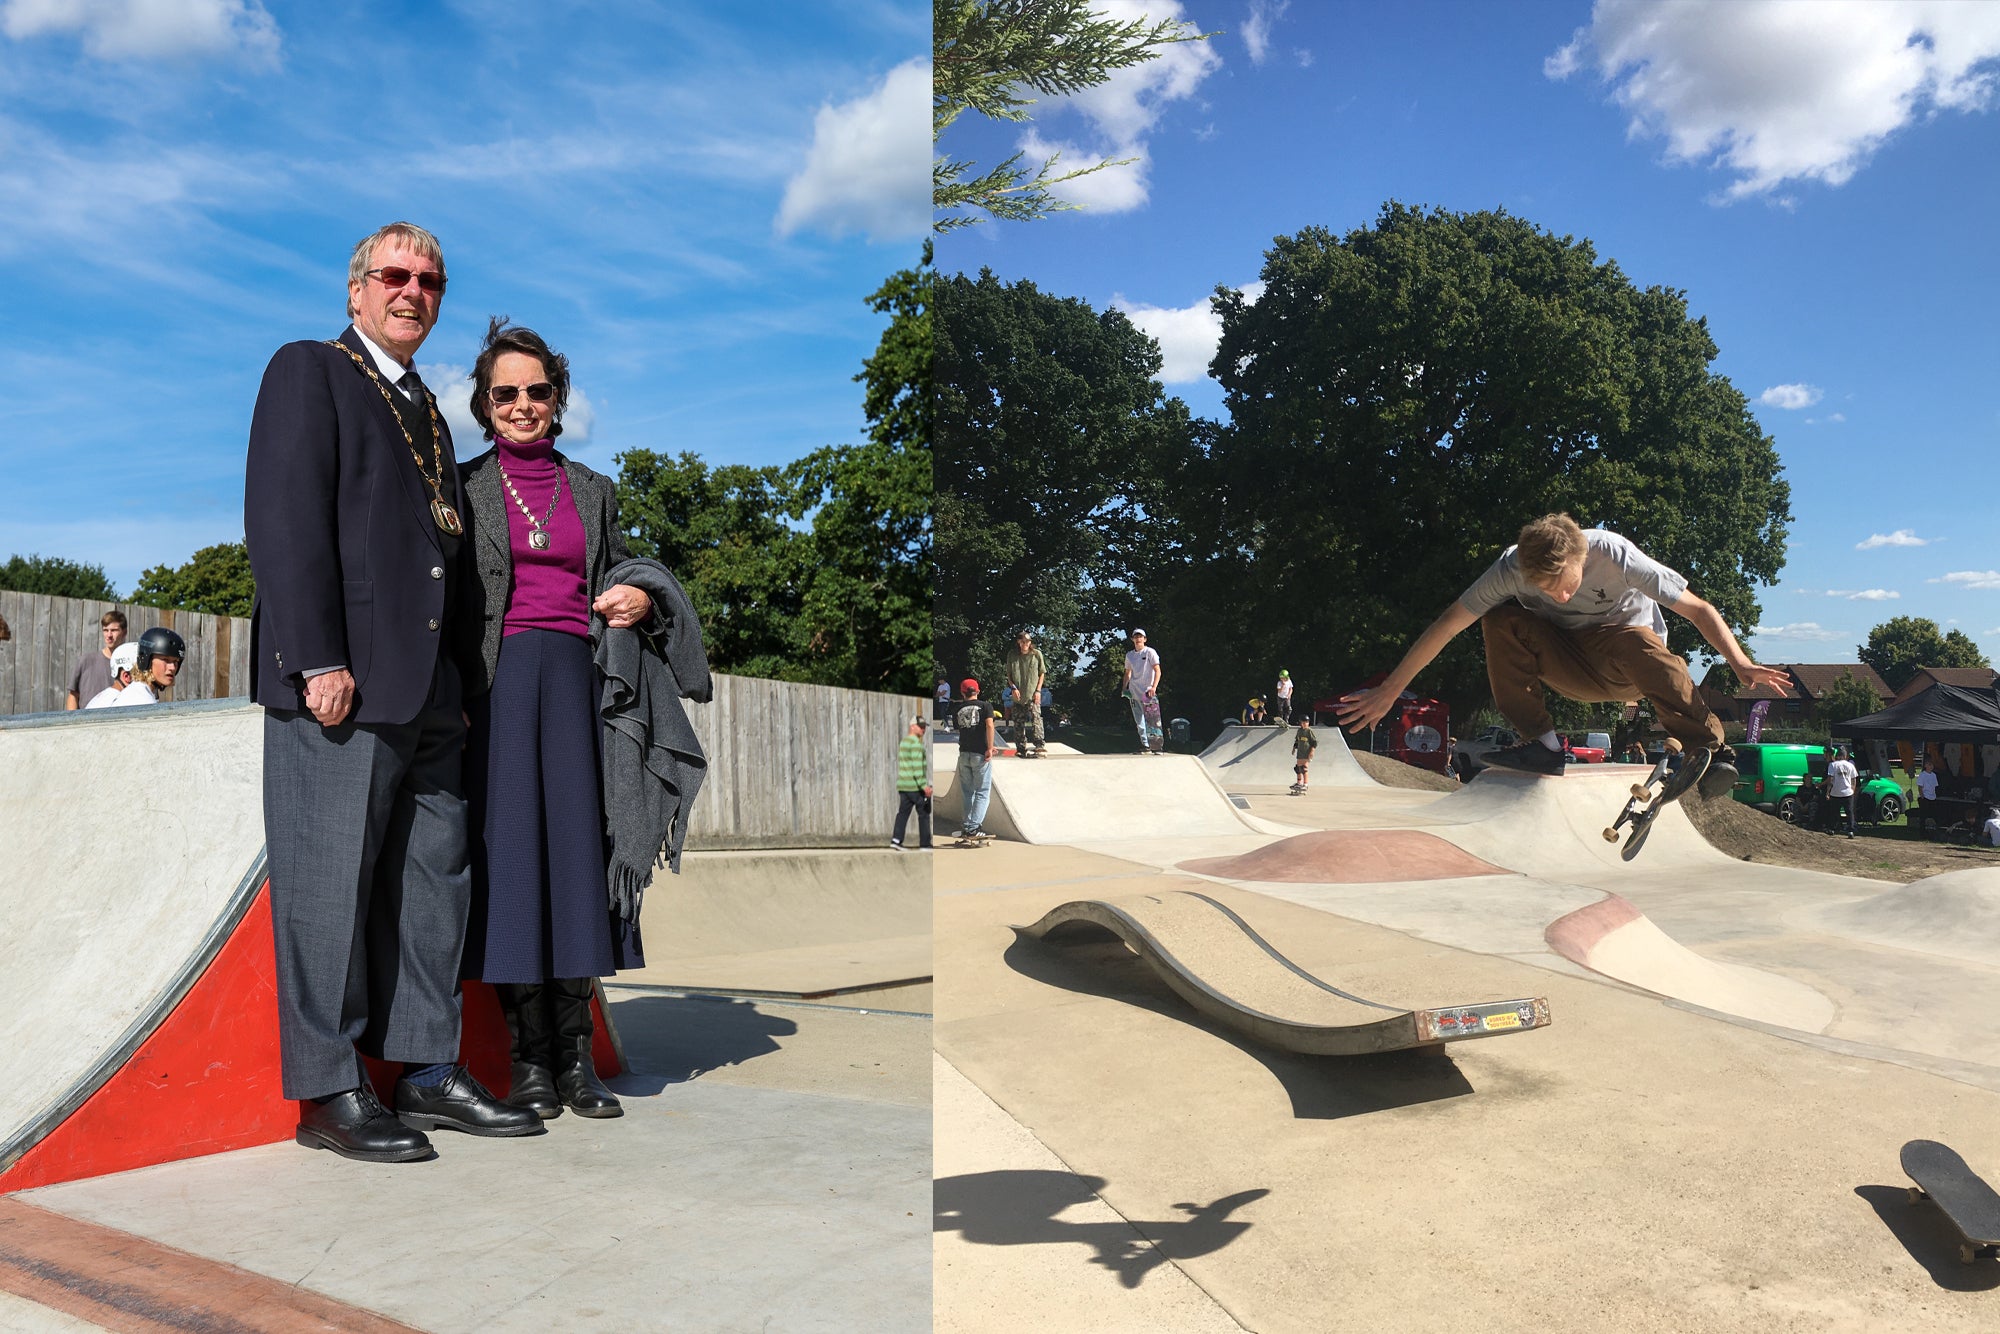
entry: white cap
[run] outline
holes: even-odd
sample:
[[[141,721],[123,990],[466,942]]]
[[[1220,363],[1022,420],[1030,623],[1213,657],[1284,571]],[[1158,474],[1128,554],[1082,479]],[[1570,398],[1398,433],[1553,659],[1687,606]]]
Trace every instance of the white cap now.
[[[139,650],[137,641],[128,641],[113,648],[110,661],[113,672],[132,672],[136,670]]]

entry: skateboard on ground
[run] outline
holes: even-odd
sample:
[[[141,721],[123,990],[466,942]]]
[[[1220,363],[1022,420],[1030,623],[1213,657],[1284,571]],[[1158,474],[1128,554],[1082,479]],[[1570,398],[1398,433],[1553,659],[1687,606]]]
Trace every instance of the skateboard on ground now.
[[[1662,757],[1643,782],[1633,784],[1623,809],[1612,825],[1601,832],[1606,842],[1617,843],[1619,830],[1629,822],[1632,826],[1622,855],[1628,859],[1636,855],[1661,809],[1667,804],[1678,799],[1698,783],[1712,761],[1712,753],[1706,748],[1687,753],[1679,770],[1669,773],[1667,757]]]
[[[963,848],[982,848],[994,840],[994,835],[983,831],[973,835],[956,834],[952,840],[952,846]]]
[[[1294,782],[1288,789],[1290,794],[1295,796],[1305,794],[1308,789],[1306,785]]]
[[[1969,1265],[1979,1258],[2000,1256],[2000,1196],[1949,1147],[1934,1141],[1918,1139],[1904,1144],[1900,1154],[1902,1170],[1917,1184],[1908,1189],[1912,1206],[1929,1197],[1964,1239],[1959,1249],[1960,1260]]]

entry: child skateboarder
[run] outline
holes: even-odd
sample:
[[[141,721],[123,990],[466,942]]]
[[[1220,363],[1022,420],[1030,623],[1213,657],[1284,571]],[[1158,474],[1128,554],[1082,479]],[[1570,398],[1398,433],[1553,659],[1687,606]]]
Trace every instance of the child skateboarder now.
[[[1690,592],[1684,576],[1652,560],[1627,538],[1602,529],[1583,530],[1568,514],[1550,514],[1526,524],[1513,545],[1428,627],[1382,684],[1342,698],[1335,713],[1352,732],[1368,728],[1386,716],[1403,690],[1457,634],[1478,622],[1484,638],[1490,686],[1498,709],[1523,740],[1486,757],[1491,766],[1551,777],[1562,775],[1565,760],[1546,705],[1545,687],[1580,702],[1651,702],[1661,726],[1690,754],[1668,791],[1671,800],[1699,781],[1706,796],[1728,791],[1736,777],[1734,751],[1724,744],[1723,729],[1695,689],[1685,661],[1667,647],[1663,606],[1692,622],[1746,686],[1770,686],[1788,695],[1788,674],[1752,662],[1714,606]]]
[[[1295,781],[1290,790],[1292,794],[1301,795],[1307,791],[1309,765],[1317,746],[1317,739],[1308,722],[1300,722],[1293,743]]]

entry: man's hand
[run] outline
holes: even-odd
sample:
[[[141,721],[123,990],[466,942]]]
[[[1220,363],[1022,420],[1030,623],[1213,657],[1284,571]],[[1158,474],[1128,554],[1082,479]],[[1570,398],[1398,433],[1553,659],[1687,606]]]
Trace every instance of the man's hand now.
[[[610,628],[628,628],[647,619],[651,613],[651,601],[644,591],[631,585],[619,584],[609,588],[592,603],[592,610],[604,616]]]
[[[313,676],[307,681],[304,693],[308,709],[322,726],[330,728],[340,725],[352,713],[355,690],[355,681],[350,671],[343,668]]]
[[[1746,660],[1742,665],[1730,665],[1741,683],[1747,686],[1766,686],[1778,690],[1782,697],[1790,697],[1791,675],[1782,669],[1760,665]]]
[[[1402,693],[1401,688],[1386,680],[1377,686],[1341,697],[1334,710],[1339,724],[1356,733],[1372,727],[1389,713]]]

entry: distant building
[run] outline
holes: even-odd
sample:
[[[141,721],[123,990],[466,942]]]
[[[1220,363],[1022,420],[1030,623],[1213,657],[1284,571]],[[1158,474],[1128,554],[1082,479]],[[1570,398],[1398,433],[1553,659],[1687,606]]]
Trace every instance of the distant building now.
[[[1703,697],[1717,717],[1726,722],[1745,722],[1752,706],[1758,700],[1772,700],[1766,721],[1781,725],[1799,724],[1816,718],[1819,700],[1845,675],[1850,675],[1871,689],[1879,701],[1887,702],[1894,692],[1874,668],[1858,662],[1845,664],[1764,664],[1784,670],[1792,680],[1788,697],[1773,688],[1737,685],[1725,692],[1716,684],[1725,669],[1720,665],[1710,669],[1700,688]]]
[[[2000,678],[2000,673],[1991,668],[1939,668],[1919,667],[1912,678],[1894,696],[1890,703],[1899,703],[1938,684],[1974,689],[1991,688]]]

